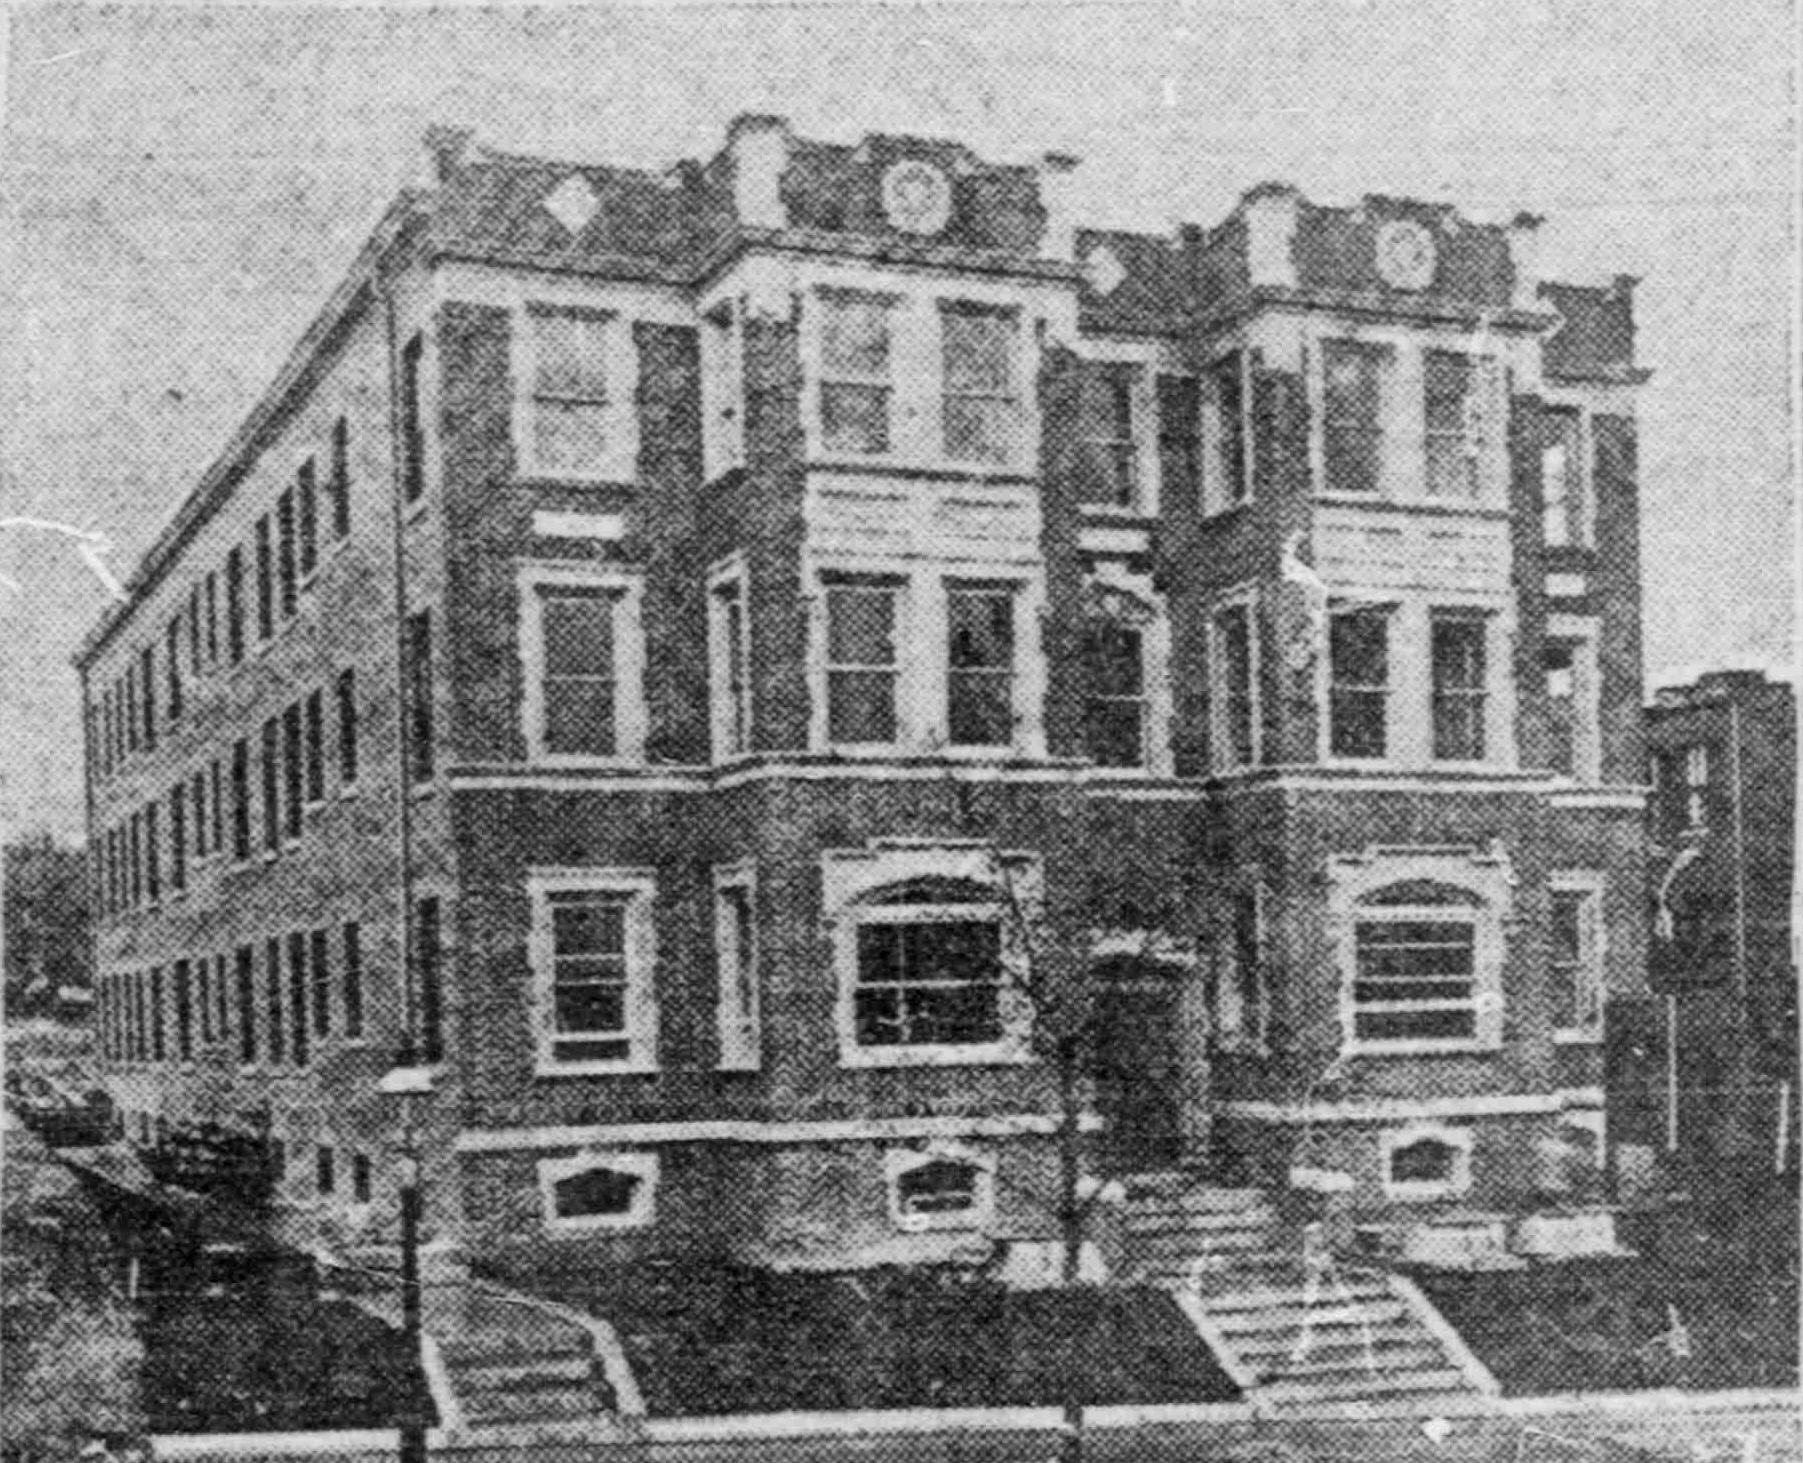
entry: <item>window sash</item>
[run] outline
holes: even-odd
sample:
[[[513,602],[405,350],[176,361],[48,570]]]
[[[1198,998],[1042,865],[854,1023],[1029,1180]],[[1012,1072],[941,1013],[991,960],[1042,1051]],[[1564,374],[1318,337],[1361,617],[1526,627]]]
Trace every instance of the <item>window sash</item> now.
[[[898,738],[897,693],[900,669],[898,637],[901,589],[892,585],[829,585],[826,589],[826,662],[828,739],[835,744],[892,745]]]
[[[1087,688],[1084,722],[1085,747],[1092,761],[1103,767],[1135,768],[1145,766],[1147,700],[1144,669],[1144,637],[1141,628],[1098,617],[1085,626],[1084,651]]]
[[[1586,542],[1585,462],[1583,458],[1583,424],[1580,412],[1564,408],[1552,413],[1549,425],[1550,440],[1545,441],[1541,454],[1541,497],[1543,542],[1550,547],[1580,546]]]
[[[1248,605],[1232,605],[1216,612],[1213,621],[1217,666],[1217,692],[1220,702],[1217,724],[1221,732],[1220,764],[1227,768],[1251,766],[1256,760],[1256,714],[1251,611]]]
[[[550,1059],[559,1063],[624,1062],[634,1056],[634,986],[632,926],[636,893],[612,889],[551,890],[542,896],[546,929],[547,1046]]]
[[[1227,507],[1248,501],[1251,484],[1246,453],[1244,354],[1236,351],[1212,366],[1208,375],[1215,413],[1215,468],[1223,490],[1220,498]]]
[[[1079,479],[1085,504],[1132,509],[1138,501],[1140,472],[1135,403],[1139,370],[1131,365],[1091,363],[1081,371],[1078,389],[1078,441],[1083,464]]]
[[[1325,484],[1329,491],[1372,495],[1381,488],[1385,433],[1382,418],[1382,386],[1390,355],[1388,348],[1349,341],[1328,341],[1324,350],[1323,436]]]
[[[1555,1025],[1561,1030],[1594,1030],[1602,1024],[1602,974],[1599,962],[1598,896],[1594,889],[1555,889],[1551,893],[1549,927],[1549,967],[1552,974],[1556,1005]]]
[[[1330,619],[1330,706],[1330,748],[1333,756],[1382,759],[1387,753],[1387,729],[1389,692],[1389,616],[1372,610],[1334,614]]]
[[[540,739],[544,751],[552,755],[613,756],[618,752],[618,677],[619,591],[589,587],[541,585],[536,588],[542,655],[540,671],[541,709]]]
[[[1436,615],[1430,619],[1430,654],[1432,678],[1432,733],[1433,755],[1436,760],[1482,761],[1486,754],[1486,723],[1487,691],[1486,648],[1487,624],[1481,617],[1468,615],[1448,616]]]
[[[855,297],[822,296],[820,408],[822,440],[828,450],[872,454],[887,453],[891,448],[891,400],[893,392],[893,307],[886,301]]]
[[[942,425],[945,454],[956,460],[995,463],[1007,462],[1012,457],[1017,413],[1016,358],[1016,320],[1014,312],[965,306],[945,306],[940,311],[942,354]]]
[[[1016,656],[1014,619],[1015,593],[1012,589],[952,587],[947,590],[948,630],[947,654],[948,734],[952,746],[1006,746],[1014,741]]]
[[[1003,976],[1000,912],[975,905],[937,913],[916,908],[899,918],[861,918],[855,931],[856,974],[852,993],[855,1042],[865,1048],[992,1045],[1003,1037],[1001,995]]]
[[[1354,1036],[1364,1041],[1473,1040],[1478,1036],[1478,973],[1479,943],[1477,921],[1469,916],[1449,916],[1443,906],[1418,908],[1394,907],[1374,918],[1369,911],[1360,913],[1354,928],[1354,966],[1351,993]]]

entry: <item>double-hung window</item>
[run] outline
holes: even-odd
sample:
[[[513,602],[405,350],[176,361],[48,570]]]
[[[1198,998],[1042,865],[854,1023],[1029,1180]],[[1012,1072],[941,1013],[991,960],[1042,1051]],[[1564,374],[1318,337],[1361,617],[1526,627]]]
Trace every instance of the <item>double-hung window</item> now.
[[[1014,742],[1016,665],[1014,624],[1016,587],[952,583],[947,588],[947,725],[950,744],[957,746],[1005,746]]]
[[[1331,613],[1329,624],[1329,749],[1334,757],[1381,759],[1387,755],[1390,688],[1389,653],[1390,614],[1385,610],[1363,609]]]
[[[1486,649],[1487,621],[1480,615],[1466,612],[1435,612],[1429,617],[1432,693],[1432,750],[1435,760],[1477,762],[1486,756]]]
[[[1211,722],[1215,752],[1213,759],[1217,772],[1252,766],[1258,761],[1258,710],[1255,657],[1255,636],[1251,603],[1241,602],[1225,605],[1213,613],[1209,626],[1209,646],[1211,658]]]
[[[652,987],[654,948],[651,913],[653,882],[647,873],[612,870],[575,870],[533,874],[530,883],[533,911],[531,954],[537,988],[537,1046],[540,1071],[649,1070],[655,1067],[655,1010]]]
[[[825,585],[827,736],[833,745],[893,745],[898,739],[897,695],[900,670],[899,615],[903,586],[893,581],[846,581]]]
[[[1563,1037],[1595,1037],[1602,1034],[1604,999],[1600,881],[1588,876],[1554,875],[1550,896],[1549,961],[1555,1004],[1555,1026]]]
[[[294,494],[292,489],[286,489],[277,498],[277,557],[280,612],[284,619],[294,617],[298,606],[297,532]]]
[[[828,292],[820,296],[822,314],[820,404],[822,442],[827,451],[868,455],[885,454],[891,450],[892,366],[892,302],[888,298]]]
[[[1248,446],[1244,352],[1234,351],[1213,364],[1207,375],[1208,422],[1211,451],[1207,469],[1210,481],[1205,490],[1206,507],[1211,511],[1221,511],[1245,503],[1251,496],[1252,477]]]
[[[359,721],[355,669],[347,667],[338,674],[336,685],[336,702],[339,779],[342,788],[352,787],[357,781],[359,769]]]
[[[184,689],[181,665],[182,624],[179,616],[169,622],[165,636],[166,685],[165,712],[169,726],[173,728],[181,719],[183,712]]]
[[[318,567],[319,533],[319,508],[315,461],[309,457],[299,466],[296,485],[298,522],[298,566],[300,575],[303,580],[311,576]]]
[[[242,661],[245,651],[245,625],[243,595],[243,550],[234,546],[227,554],[225,572],[225,598],[228,660],[235,665]]]
[[[749,865],[717,870],[715,880],[715,940],[718,971],[718,1029],[721,1069],[754,1070],[760,1062],[760,1000],[756,938],[755,887]]]
[[[271,520],[267,514],[257,520],[255,527],[256,621],[259,641],[266,641],[274,635],[274,552],[271,534]]]
[[[1077,426],[1080,456],[1080,489],[1085,505],[1130,510],[1139,506],[1140,459],[1136,431],[1135,399],[1141,370],[1127,363],[1085,363],[1079,375]]]
[[[1703,743],[1685,748],[1685,819],[1687,828],[1700,829],[1706,825],[1710,772],[1709,747]]]
[[[1148,714],[1145,662],[1145,627],[1113,615],[1089,615],[1083,630],[1082,655],[1085,678],[1084,736],[1086,753],[1099,767],[1143,768],[1147,759],[1146,730]]]
[[[522,648],[527,668],[526,693],[522,702],[523,728],[529,755],[536,760],[633,760],[643,753],[644,718],[641,690],[644,668],[640,630],[640,581],[633,575],[569,567],[529,566],[521,571]]]
[[[1380,889],[1360,901],[1355,911],[1351,1011],[1352,1037],[1358,1043],[1472,1043],[1486,1035],[1480,1016],[1480,900],[1468,890],[1427,880],[1411,880]]]
[[[615,457],[608,385],[608,335],[614,327],[610,314],[592,309],[532,305],[525,314],[531,337],[530,438],[533,466],[540,475],[591,478],[606,476]]]
[[[347,538],[350,530],[349,429],[347,419],[339,416],[334,423],[331,434],[330,490],[332,534],[337,539]]]
[[[749,627],[746,599],[746,581],[744,573],[730,570],[712,576],[709,599],[710,663],[713,742],[716,758],[734,756],[750,750],[750,709]]]
[[[1550,547],[1582,546],[1588,542],[1589,519],[1583,445],[1583,417],[1577,409],[1559,409],[1548,413],[1541,451],[1541,494],[1543,542]]]
[[[1490,447],[1488,378],[1481,368],[1488,364],[1461,352],[1430,350],[1424,354],[1424,417],[1427,496],[1454,501],[1478,499],[1483,491]]]
[[[1013,459],[1018,408],[1017,358],[1017,317],[1013,310],[957,302],[941,304],[940,313],[942,356],[942,421],[945,455],[958,462],[1006,463]]]
[[[704,317],[702,344],[702,379],[704,414],[705,476],[710,480],[744,464],[744,408],[743,347],[736,307],[728,300],[709,310]]]
[[[283,793],[284,833],[289,840],[298,839],[302,835],[305,797],[305,778],[303,704],[296,702],[285,708],[282,719]]]
[[[1345,340],[1331,340],[1324,343],[1323,465],[1327,492],[1372,495],[1382,490],[1384,461],[1383,386],[1392,355],[1387,347]]]

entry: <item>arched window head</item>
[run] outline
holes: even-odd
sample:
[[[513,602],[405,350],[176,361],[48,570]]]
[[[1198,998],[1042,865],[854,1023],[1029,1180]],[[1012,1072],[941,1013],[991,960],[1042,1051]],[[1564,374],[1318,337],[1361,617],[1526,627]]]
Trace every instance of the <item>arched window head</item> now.
[[[1402,881],[1377,889],[1359,901],[1361,905],[1378,907],[1427,906],[1477,907],[1482,904],[1481,898],[1471,890],[1435,880],[1416,879]]]
[[[885,886],[866,895],[862,902],[872,905],[921,905],[926,904],[993,905],[998,895],[993,888],[973,880],[950,877],[927,876]]]

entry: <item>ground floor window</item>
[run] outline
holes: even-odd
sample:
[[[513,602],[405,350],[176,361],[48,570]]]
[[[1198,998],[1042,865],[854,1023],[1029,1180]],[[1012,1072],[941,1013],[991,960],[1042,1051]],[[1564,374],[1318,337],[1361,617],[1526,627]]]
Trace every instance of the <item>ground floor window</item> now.
[[[649,1153],[582,1154],[577,1156],[540,1161],[539,1181],[546,1227],[554,1232],[647,1227],[653,1220],[659,1167],[657,1155]]]
[[[894,1150],[885,1158],[891,1220],[898,1228],[908,1231],[982,1228],[994,1218],[995,1164],[991,1156],[962,1148],[927,1150]]]

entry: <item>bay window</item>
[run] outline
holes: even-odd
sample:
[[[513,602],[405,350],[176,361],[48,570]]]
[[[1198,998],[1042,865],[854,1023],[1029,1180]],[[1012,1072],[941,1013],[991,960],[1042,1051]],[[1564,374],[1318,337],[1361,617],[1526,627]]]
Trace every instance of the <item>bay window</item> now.
[[[891,317],[894,303],[885,297],[826,292],[821,295],[822,312],[820,405],[822,442],[829,451],[883,455],[891,450]]]
[[[1016,380],[1017,322],[1014,310],[949,301],[940,307],[942,386],[942,420],[945,456],[962,462],[1005,463],[1013,459],[1018,387]]]
[[[1388,347],[1346,340],[1329,340],[1324,345],[1323,465],[1327,492],[1372,495],[1382,490],[1384,457],[1383,386],[1394,354]]]

